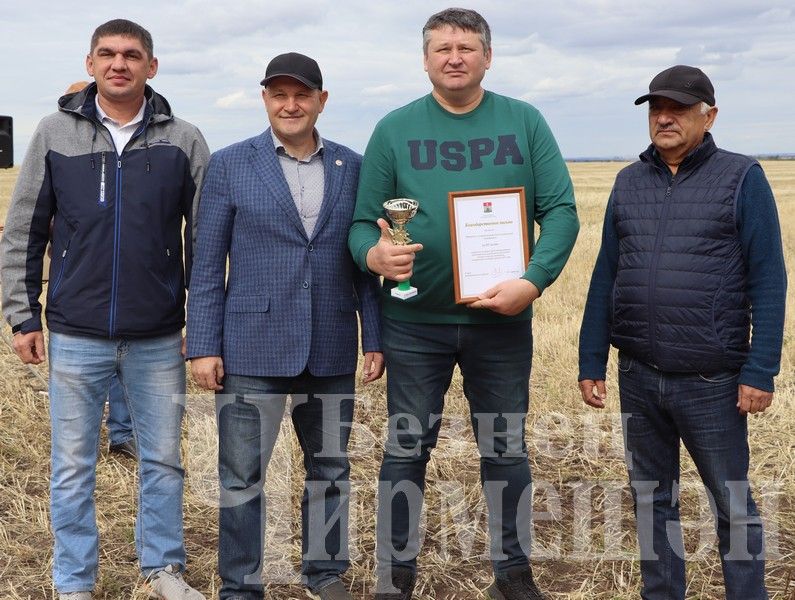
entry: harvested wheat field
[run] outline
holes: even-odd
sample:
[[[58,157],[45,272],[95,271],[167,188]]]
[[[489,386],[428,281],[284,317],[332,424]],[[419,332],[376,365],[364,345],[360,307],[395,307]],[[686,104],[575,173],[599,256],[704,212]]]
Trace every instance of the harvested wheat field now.
[[[540,586],[557,599],[627,599],[639,597],[639,576],[634,539],[632,510],[623,461],[614,364],[608,377],[608,408],[600,413],[584,406],[577,391],[577,335],[591,271],[598,248],[603,209],[619,163],[571,163],[582,227],[578,243],[562,276],[536,304],[535,341],[528,435],[535,486],[534,569]],[[6,343],[0,345],[0,593],[2,599],[55,598],[50,575],[52,556],[48,511],[49,434],[45,368],[24,368]],[[477,453],[459,378],[449,392],[442,435],[430,465],[417,599],[479,599],[490,580],[485,506],[479,491]],[[772,599],[795,600],[795,513],[795,308],[790,290],[781,373],[773,406],[764,414],[750,417],[751,479],[768,534],[768,585]],[[197,393],[188,398],[183,447],[186,470],[185,533],[189,562],[186,580],[210,597],[217,597],[215,434],[214,408],[211,396]],[[136,497],[136,464],[107,456],[105,433],[99,453],[96,495],[101,541],[100,569],[95,598],[147,598],[135,561],[133,526]],[[360,390],[351,448],[353,489],[350,539],[353,564],[347,575],[358,599],[373,596],[375,487],[381,455],[385,414],[385,387],[381,380]],[[271,599],[307,598],[297,581],[300,550],[299,500],[302,484],[301,452],[293,434],[283,435],[268,472],[269,506],[265,575]],[[688,559],[689,598],[722,599],[722,576],[708,504],[691,461],[683,460],[682,509]],[[795,262],[795,161],[770,161],[764,165],[777,197],[792,282]],[[17,170],[0,171],[0,223],[4,215]]]

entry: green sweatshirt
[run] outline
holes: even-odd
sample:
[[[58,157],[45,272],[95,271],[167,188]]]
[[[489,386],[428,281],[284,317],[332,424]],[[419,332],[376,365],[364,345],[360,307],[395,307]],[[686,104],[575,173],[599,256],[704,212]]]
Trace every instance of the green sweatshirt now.
[[[419,211],[406,227],[413,241],[423,243],[424,249],[416,255],[411,283],[419,290],[417,296],[406,300],[394,299],[389,293],[395,282],[384,279],[382,291],[382,315],[396,320],[421,323],[465,323],[474,324],[526,320],[532,316],[531,307],[511,318],[487,311],[455,304],[448,204],[448,192],[453,191],[516,187],[524,187],[529,232],[533,232],[532,221],[540,225],[540,235],[537,241],[531,238],[531,258],[524,277],[542,291],[558,277],[573,247],[579,228],[571,181],[564,161],[551,131],[538,110],[526,103],[487,91],[478,107],[465,115],[446,112],[430,94],[390,113],[378,123],[368,144],[361,169],[356,208],[349,237],[349,248],[359,267],[367,271],[366,254],[381,236],[375,220],[385,216],[382,204],[387,199],[403,197],[419,200]]]

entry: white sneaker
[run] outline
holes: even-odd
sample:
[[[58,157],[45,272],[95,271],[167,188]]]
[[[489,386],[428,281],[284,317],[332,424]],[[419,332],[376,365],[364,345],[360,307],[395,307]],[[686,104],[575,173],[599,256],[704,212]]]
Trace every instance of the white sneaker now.
[[[205,596],[185,582],[181,573],[177,569],[179,568],[174,565],[169,565],[164,569],[151,574],[148,580],[148,584],[155,597],[165,600],[206,600]],[[79,598],[79,600],[90,600],[88,599]]]
[[[87,591],[78,591],[80,592],[75,592],[59,593],[59,600],[91,600],[91,592]]]

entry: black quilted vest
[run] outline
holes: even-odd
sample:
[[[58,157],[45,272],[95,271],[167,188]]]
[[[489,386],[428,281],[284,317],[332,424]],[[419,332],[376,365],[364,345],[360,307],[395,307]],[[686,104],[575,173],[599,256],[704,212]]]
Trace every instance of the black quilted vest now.
[[[674,177],[651,146],[640,156],[641,160],[622,170],[615,183],[613,199],[613,218],[619,241],[619,261],[612,299],[611,343],[631,356],[665,371],[678,372],[711,372],[738,368],[744,363],[749,350],[750,316],[749,302],[745,293],[746,283],[745,269],[735,216],[737,197],[745,175],[755,160],[719,149],[708,132],[702,144],[685,159]]]

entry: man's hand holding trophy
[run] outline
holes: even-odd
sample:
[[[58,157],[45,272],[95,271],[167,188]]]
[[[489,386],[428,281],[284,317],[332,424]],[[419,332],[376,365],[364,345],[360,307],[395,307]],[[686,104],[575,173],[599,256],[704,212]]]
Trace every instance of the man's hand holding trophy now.
[[[376,245],[371,248],[367,255],[367,265],[370,270],[398,283],[391,291],[392,296],[404,300],[417,295],[417,289],[411,285],[409,280],[412,272],[415,253],[422,250],[422,245],[411,241],[405,225],[416,215],[419,205],[418,201],[405,198],[398,198],[385,201],[383,205],[386,213],[395,228],[390,228],[385,219],[378,219],[377,223],[381,230],[381,237]]]

